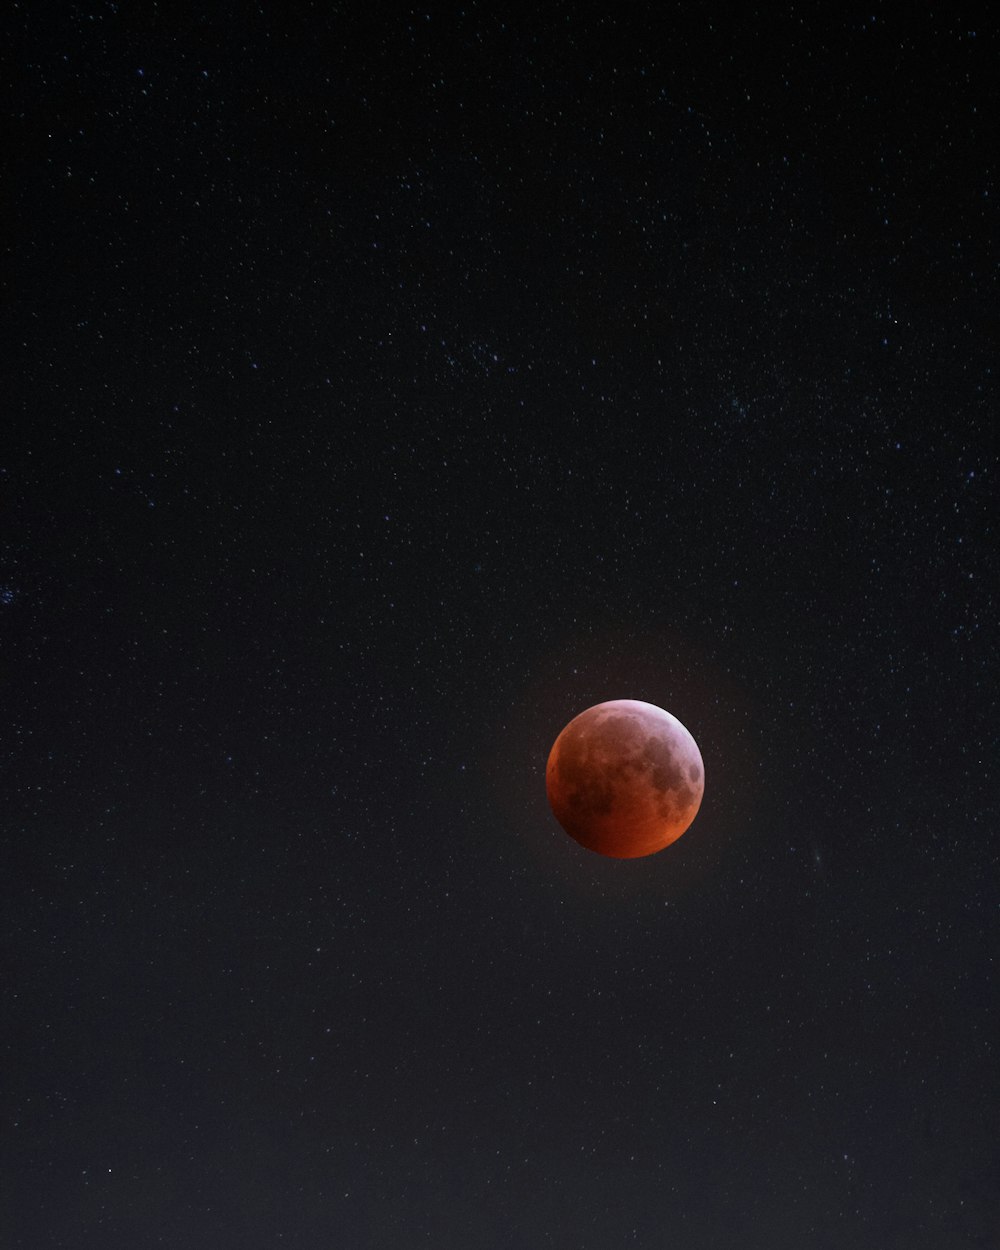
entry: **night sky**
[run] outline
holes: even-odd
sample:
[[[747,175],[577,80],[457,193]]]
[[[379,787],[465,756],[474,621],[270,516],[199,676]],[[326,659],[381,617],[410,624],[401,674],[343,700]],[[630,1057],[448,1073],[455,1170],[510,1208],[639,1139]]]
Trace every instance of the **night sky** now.
[[[134,4],[13,4],[0,43],[5,118],[0,570],[2,993],[0,1007],[0,1242],[18,1250],[256,1250],[279,1245],[307,1249],[990,1250],[1000,1245],[997,842],[997,226],[998,26],[945,5],[813,14],[799,5],[736,17],[718,5],[544,6],[524,19],[505,5]],[[705,801],[687,834],[658,855],[623,862],[586,851],[559,829],[545,798],[545,758],[559,730],[587,706],[617,697],[656,703],[687,725],[705,758]]]

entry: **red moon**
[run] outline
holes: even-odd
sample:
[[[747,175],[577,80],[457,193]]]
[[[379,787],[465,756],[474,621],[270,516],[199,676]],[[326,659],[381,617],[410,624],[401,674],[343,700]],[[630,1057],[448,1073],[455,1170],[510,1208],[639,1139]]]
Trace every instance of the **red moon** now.
[[[567,834],[588,849],[612,858],[637,858],[655,853],[678,839],[692,823],[700,807],[704,790],[704,765],[697,743],[683,724],[669,712],[646,702],[623,699],[601,703],[585,710],[568,723],[553,743],[546,766],[546,789],[552,812]]]

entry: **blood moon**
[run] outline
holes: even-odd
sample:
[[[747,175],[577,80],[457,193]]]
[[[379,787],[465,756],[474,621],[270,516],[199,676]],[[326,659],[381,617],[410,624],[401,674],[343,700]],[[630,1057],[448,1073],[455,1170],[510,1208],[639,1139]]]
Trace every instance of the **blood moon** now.
[[[700,807],[704,790],[704,764],[694,737],[676,717],[657,706],[637,700],[619,699],[591,706],[569,722],[554,741],[546,766],[546,786],[549,803],[559,824],[576,842],[593,851],[613,858],[635,858],[653,854],[678,839],[692,823]]]

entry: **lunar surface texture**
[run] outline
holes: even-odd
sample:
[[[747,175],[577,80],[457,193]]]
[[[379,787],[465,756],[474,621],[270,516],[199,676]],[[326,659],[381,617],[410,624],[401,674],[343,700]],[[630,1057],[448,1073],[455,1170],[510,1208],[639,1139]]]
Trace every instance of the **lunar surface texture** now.
[[[689,828],[699,809],[704,791],[704,764],[694,737],[676,717],[655,705],[637,700],[622,699],[596,704],[573,718],[558,735],[551,749],[545,771],[548,800],[559,825],[574,839],[589,850],[614,858],[638,858],[658,852],[679,838]]]

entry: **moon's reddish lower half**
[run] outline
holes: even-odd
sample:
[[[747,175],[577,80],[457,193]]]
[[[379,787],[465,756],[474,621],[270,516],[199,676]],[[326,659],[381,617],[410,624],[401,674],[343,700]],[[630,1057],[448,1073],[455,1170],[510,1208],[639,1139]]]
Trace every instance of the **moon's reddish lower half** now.
[[[547,761],[546,786],[550,806],[561,827],[577,842],[595,852],[615,858],[635,858],[655,853],[678,839],[696,818],[704,792],[704,765],[695,739],[679,720],[661,708],[636,700],[614,700],[591,707],[570,721],[555,740]]]

